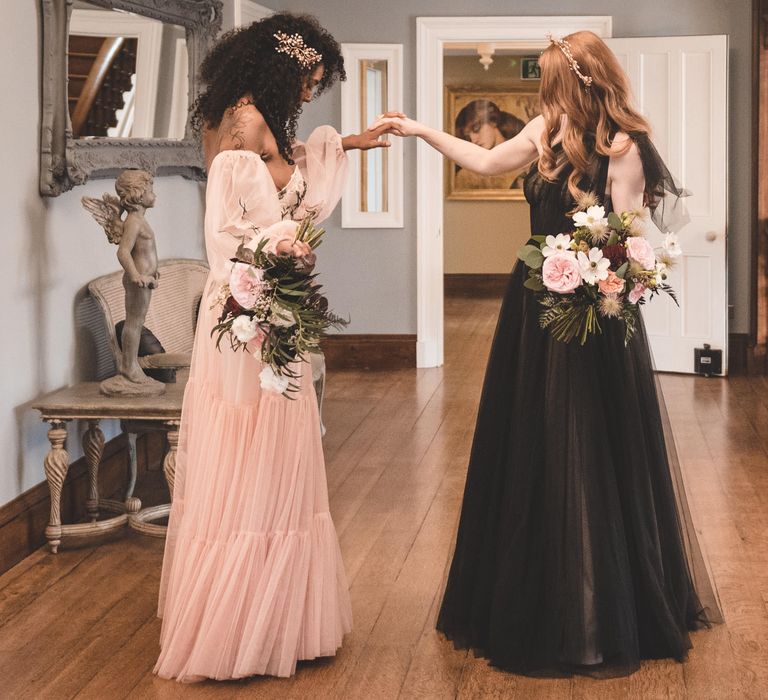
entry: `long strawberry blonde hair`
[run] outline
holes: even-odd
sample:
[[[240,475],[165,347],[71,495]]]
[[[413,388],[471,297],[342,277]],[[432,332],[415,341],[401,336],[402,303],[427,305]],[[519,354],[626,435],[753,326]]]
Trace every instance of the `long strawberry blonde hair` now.
[[[541,139],[542,153],[538,166],[539,171],[546,180],[554,181],[566,160],[574,168],[568,178],[568,188],[575,201],[579,201],[584,193],[578,185],[597,155],[622,155],[632,146],[629,139],[620,150],[612,149],[612,139],[618,131],[629,133],[650,133],[650,126],[644,117],[633,107],[629,80],[614,54],[598,36],[590,31],[579,31],[564,37],[581,74],[592,78],[591,85],[587,86],[571,67],[569,60],[557,43],[551,43],[540,57],[541,77],[539,100],[545,126]],[[558,158],[553,149],[554,140],[561,141],[564,157]],[[594,141],[594,151],[585,141],[585,136]]]

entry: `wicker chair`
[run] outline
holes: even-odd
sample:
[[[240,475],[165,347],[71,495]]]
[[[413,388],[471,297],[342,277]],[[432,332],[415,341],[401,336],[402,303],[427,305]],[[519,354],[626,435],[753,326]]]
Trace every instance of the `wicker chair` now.
[[[184,259],[169,259],[159,262],[160,278],[158,288],[153,291],[151,303],[144,324],[159,340],[165,351],[166,357],[150,355],[138,359],[142,367],[187,367],[191,356],[198,308],[209,269],[204,261]],[[96,300],[104,313],[111,352],[118,366],[121,353],[115,328],[116,324],[125,319],[124,289],[122,284],[123,272],[119,271],[98,278],[89,283],[88,290]]]

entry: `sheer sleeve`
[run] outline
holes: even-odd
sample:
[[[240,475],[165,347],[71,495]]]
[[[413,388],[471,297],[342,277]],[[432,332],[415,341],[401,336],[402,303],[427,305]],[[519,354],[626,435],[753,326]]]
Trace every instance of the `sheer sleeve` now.
[[[281,221],[282,216],[273,181],[266,166],[258,154],[250,151],[224,151],[217,156],[211,168],[206,195],[206,228],[230,239],[228,245],[242,242],[254,247],[262,238],[268,238],[266,252],[274,252],[280,241],[293,238],[295,234],[295,223]]]
[[[645,186],[646,204],[649,209],[653,223],[663,232],[670,232],[677,231],[691,219],[682,199],[692,194],[679,184],[667,167],[647,134],[641,134],[634,138],[640,152],[645,178]]]
[[[306,143],[296,141],[294,147],[293,156],[307,184],[307,190],[304,206],[307,213],[314,213],[317,222],[327,218],[336,206],[341,196],[347,174],[348,160],[342,146],[341,136],[330,126],[321,126],[313,131]]]

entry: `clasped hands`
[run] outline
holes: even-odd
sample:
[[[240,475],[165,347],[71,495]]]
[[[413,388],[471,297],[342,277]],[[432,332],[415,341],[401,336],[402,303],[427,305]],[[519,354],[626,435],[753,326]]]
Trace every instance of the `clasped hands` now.
[[[391,146],[390,142],[381,138],[389,133],[399,136],[409,136],[418,135],[422,126],[419,122],[409,118],[403,113],[398,111],[389,111],[378,116],[368,128],[360,134],[351,135],[343,138],[342,143],[345,150],[355,149],[364,150],[375,148],[386,148]]]
[[[361,133],[348,136],[342,138],[342,145],[345,151],[354,149],[365,150],[390,147],[391,143],[381,137],[392,134],[403,137],[416,135],[420,133],[421,124],[398,111],[390,111],[380,115]],[[283,240],[277,244],[276,253],[283,255],[291,255],[298,258],[314,256],[311,247],[304,242]]]

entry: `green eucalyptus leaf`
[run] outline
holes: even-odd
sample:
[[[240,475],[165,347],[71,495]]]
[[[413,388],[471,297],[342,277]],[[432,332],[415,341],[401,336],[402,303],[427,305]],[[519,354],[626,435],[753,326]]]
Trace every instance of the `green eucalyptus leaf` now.
[[[607,218],[609,227],[615,230],[619,230],[623,227],[621,219],[619,215],[615,212],[610,212]]]
[[[524,262],[529,254],[536,253],[540,253],[540,248],[531,244],[527,244],[519,249],[517,255],[518,259]]]
[[[541,269],[542,268],[545,257],[539,249],[535,249],[527,254],[524,261],[527,266],[534,270]]]
[[[534,291],[541,291],[545,289],[543,282],[537,277],[530,277],[524,281],[524,287],[525,287]]]

